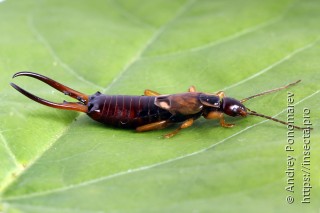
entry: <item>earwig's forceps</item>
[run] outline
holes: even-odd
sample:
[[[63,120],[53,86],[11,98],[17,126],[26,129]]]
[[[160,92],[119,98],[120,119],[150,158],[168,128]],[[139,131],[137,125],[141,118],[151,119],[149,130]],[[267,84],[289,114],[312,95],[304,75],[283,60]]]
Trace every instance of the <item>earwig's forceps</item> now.
[[[36,73],[30,72],[19,72],[15,74],[14,73],[13,78],[20,76],[27,76],[38,79],[39,80],[47,84],[61,92],[69,96],[78,100],[80,102],[68,102],[64,101],[63,103],[57,103],[46,100],[36,96],[30,93],[13,83],[10,83],[12,87],[13,87],[18,91],[29,98],[41,104],[51,107],[61,109],[69,110],[73,110],[87,113],[88,109],[87,103],[89,98],[88,95],[79,92],[70,88],[51,79],[45,76]]]

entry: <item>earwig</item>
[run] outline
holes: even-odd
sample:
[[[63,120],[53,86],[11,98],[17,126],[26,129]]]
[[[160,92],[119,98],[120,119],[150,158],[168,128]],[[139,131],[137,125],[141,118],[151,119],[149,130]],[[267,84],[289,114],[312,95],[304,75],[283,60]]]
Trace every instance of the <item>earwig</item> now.
[[[18,72],[12,77],[25,76],[35,78],[47,84],[68,96],[78,100],[78,102],[69,102],[57,103],[46,100],[36,96],[30,93],[13,83],[10,84],[18,91],[29,98],[41,104],[55,108],[83,112],[93,119],[104,124],[110,125],[115,127],[136,129],[137,132],[143,132],[153,130],[162,129],[174,123],[182,123],[177,129],[163,136],[169,138],[177,134],[180,130],[191,126],[195,120],[202,116],[206,119],[218,119],[222,127],[233,127],[234,124],[225,123],[224,114],[234,117],[238,116],[245,117],[248,115],[259,116],[283,124],[288,125],[288,123],[266,115],[260,114],[245,107],[243,103],[253,98],[281,90],[285,89],[300,82],[300,80],[285,86],[263,92],[238,101],[238,100],[225,96],[224,92],[220,91],[214,94],[205,93],[196,91],[195,87],[191,86],[186,93],[163,95],[151,90],[144,90],[144,96],[105,95],[98,92],[89,96],[72,89],[43,75],[31,72]],[[302,127],[292,126],[297,129],[303,129]]]

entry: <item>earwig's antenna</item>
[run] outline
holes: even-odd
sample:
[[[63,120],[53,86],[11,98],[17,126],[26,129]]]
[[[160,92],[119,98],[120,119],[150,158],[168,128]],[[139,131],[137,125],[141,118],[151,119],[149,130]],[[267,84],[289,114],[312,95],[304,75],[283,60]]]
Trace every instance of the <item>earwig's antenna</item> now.
[[[272,120],[279,123],[286,125],[288,125],[288,123],[284,121],[280,120],[277,119],[270,116],[265,115],[257,113],[257,112],[252,111],[248,110],[251,112],[247,112],[247,114],[261,117],[266,118],[270,120]],[[294,128],[299,129],[305,129],[305,128],[293,125]],[[309,128],[312,129],[314,128]]]
[[[241,100],[240,102],[242,103],[253,98],[267,94],[281,90],[285,89],[296,84],[300,82],[302,80],[298,80],[298,81],[291,83],[282,87],[277,88],[260,93],[257,94],[246,98]],[[290,124],[289,123],[266,115],[260,114],[247,108],[245,108],[249,111],[245,113],[247,114],[257,116],[269,119],[282,124],[286,125]],[[294,128],[299,129],[305,129],[305,128],[293,125],[292,125]],[[310,129],[312,129],[311,127]]]
[[[284,89],[285,89],[296,84],[300,82],[302,80],[298,80],[298,81],[291,83],[285,86],[270,90],[254,95],[241,100],[240,102],[242,103],[253,98],[267,94],[278,91]]]

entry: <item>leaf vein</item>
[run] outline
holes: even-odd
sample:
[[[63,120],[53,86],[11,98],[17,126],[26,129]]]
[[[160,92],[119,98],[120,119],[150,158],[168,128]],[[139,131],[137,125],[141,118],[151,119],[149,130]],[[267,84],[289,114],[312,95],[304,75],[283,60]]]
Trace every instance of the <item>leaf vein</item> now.
[[[172,52],[170,53],[153,56],[150,56],[144,57],[145,59],[150,58],[160,58],[171,57],[188,53],[196,52],[208,49],[219,45],[236,39],[244,35],[258,31],[258,30],[276,23],[283,19],[288,12],[293,6],[295,3],[295,1],[287,7],[284,11],[275,18],[273,18],[262,23],[260,23],[254,26],[243,29],[231,35],[227,36],[225,36],[221,39],[214,41],[185,50]]]
[[[104,92],[108,91],[112,86],[122,78],[122,76],[125,76],[125,73],[128,72],[133,65],[142,58],[142,56],[147,50],[160,36],[167,29],[170,24],[174,22],[177,18],[187,10],[196,0],[187,0],[185,4],[179,9],[173,17],[173,18],[159,28],[151,37],[133,57],[123,68],[119,73],[119,75],[113,79],[113,81],[102,91]]]
[[[148,23],[140,17],[139,17],[126,9],[123,5],[121,5],[119,1],[113,0],[111,2],[120,13],[125,17],[132,22],[134,22],[138,24],[146,27],[152,29],[156,28],[155,27]]]
[[[21,173],[23,170],[23,166],[18,160],[14,153],[8,144],[8,142],[4,136],[2,131],[0,131],[0,140],[1,142],[2,140],[3,146],[8,155],[10,159],[13,163],[15,167],[13,170],[7,172],[7,173],[6,177],[3,178],[0,185],[0,192],[10,184],[12,179],[13,179],[12,174],[15,173],[13,174]]]
[[[51,211],[63,212],[67,212],[88,213],[103,213],[103,211],[88,210],[87,208],[86,210],[75,208],[64,208],[60,207],[60,208],[45,206],[36,205],[24,204],[13,204],[13,205],[8,203],[4,203],[6,209],[9,209],[10,206],[13,206],[22,208],[30,210],[32,209],[34,210],[46,212]]]
[[[30,14],[28,20],[28,25],[31,31],[35,36],[40,43],[45,47],[56,62],[61,65],[62,68],[81,81],[87,84],[98,88],[99,89],[103,89],[102,87],[92,82],[87,80],[74,70],[68,65],[64,62],[62,60],[57,54],[55,50],[53,48],[45,38],[36,27],[34,23],[34,19],[32,14]]]
[[[316,40],[302,47],[298,48],[291,52],[287,55],[265,68],[246,78],[236,83],[226,87],[222,89],[224,91],[240,85],[249,81],[269,71],[283,63],[289,60],[296,55],[306,50],[315,46],[320,39],[320,38],[317,38]]]
[[[18,161],[15,155],[12,151],[8,144],[8,143],[1,130],[0,132],[0,138],[3,143],[4,147],[6,151],[10,157],[11,161],[14,163],[16,167],[22,167],[20,163]]]

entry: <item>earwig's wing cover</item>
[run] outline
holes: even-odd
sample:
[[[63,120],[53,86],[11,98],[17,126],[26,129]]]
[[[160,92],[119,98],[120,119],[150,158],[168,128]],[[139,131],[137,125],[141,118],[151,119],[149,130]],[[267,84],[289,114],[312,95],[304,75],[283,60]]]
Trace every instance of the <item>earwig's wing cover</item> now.
[[[177,113],[185,115],[195,114],[199,112],[200,112],[203,107],[201,103],[198,98],[198,93],[181,93],[183,94],[168,95],[164,95],[156,97],[155,100],[154,104],[159,107],[168,111],[173,114],[177,114]]]

